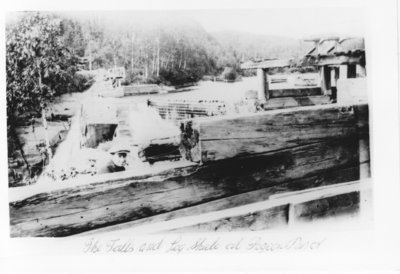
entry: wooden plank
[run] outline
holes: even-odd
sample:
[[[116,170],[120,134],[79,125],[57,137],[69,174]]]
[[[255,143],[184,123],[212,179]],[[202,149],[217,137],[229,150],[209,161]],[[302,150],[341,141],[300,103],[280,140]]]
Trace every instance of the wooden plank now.
[[[239,215],[228,212],[234,216],[221,216],[216,220],[208,216],[211,220],[209,221],[202,216],[198,216],[197,221],[204,221],[196,224],[191,223],[187,226],[183,226],[186,220],[177,220],[177,224],[171,226],[171,228],[167,227],[168,223],[163,225],[164,230],[156,232],[163,233],[167,232],[178,233],[190,232],[194,233],[216,231],[220,232],[243,231],[258,231],[281,227],[294,224],[299,222],[312,221],[322,218],[335,218],[343,216],[353,216],[359,213],[359,192],[350,193],[303,203],[297,205],[289,204],[275,206],[261,210],[253,211]],[[178,222],[183,223],[179,227]]]
[[[187,169],[187,176],[170,177],[166,179],[154,177],[145,179],[123,180],[111,180],[100,185],[89,185],[85,187],[64,189],[58,190],[48,193],[41,193],[31,197],[10,203],[11,237],[32,236],[65,236],[111,225],[135,220],[188,207],[234,195],[301,179],[307,177],[321,175],[334,170],[359,166],[358,143],[356,139],[342,139],[336,142],[317,143],[288,148],[242,159],[230,159],[199,167],[197,171],[193,173]]]
[[[314,96],[321,95],[322,95],[321,88],[317,87],[318,88],[309,88],[289,89],[281,89],[269,90],[269,94],[270,98],[292,97]]]
[[[268,91],[266,89],[267,86],[266,73],[262,68],[258,68],[257,71],[258,90],[257,91],[258,96],[257,97],[261,104],[264,104],[266,101],[268,96],[266,96],[266,94]]]
[[[355,192],[346,193],[327,198],[323,198],[315,200],[302,203],[294,206],[294,217],[297,222],[311,221],[319,218],[326,217],[337,217],[345,214],[348,215],[353,215],[359,213],[360,195],[360,191],[353,191]]]
[[[176,226],[171,228],[165,227],[165,230],[159,231],[161,233],[165,232],[180,233],[186,233],[191,232],[195,233],[202,232],[211,232],[209,231],[218,232],[245,231],[257,231],[286,226],[288,221],[288,205],[282,205],[254,212],[250,212],[240,215],[225,217],[220,217],[219,219],[210,221],[203,219],[203,216],[199,216],[199,220],[204,220],[200,223],[194,224],[193,223],[183,227]]]
[[[321,65],[320,70],[321,88],[322,94],[325,95],[331,95],[331,68],[327,66],[322,66]]]
[[[320,56],[317,62],[317,66],[336,65],[356,64],[360,64],[362,59],[362,57],[360,56],[347,56],[343,55],[339,56],[333,55],[329,55],[325,56]]]
[[[199,134],[199,144],[197,147],[202,150],[192,157],[193,161],[207,162],[267,152],[289,147],[295,147],[299,145],[324,141],[339,138],[354,136],[357,134],[357,122],[354,113],[354,106],[329,105],[325,106],[301,108],[289,110],[273,111],[244,116],[234,117],[226,117],[222,116],[212,119],[193,121],[193,127]]]
[[[263,230],[286,225],[292,222],[300,222],[310,221],[321,218],[336,218],[345,215],[349,216],[358,214],[360,202],[360,191],[370,189],[371,185],[367,182],[361,183],[357,181],[324,187],[309,189],[304,193],[301,191],[289,193],[278,199],[272,199],[262,202],[251,204],[236,208],[236,212],[232,210],[225,210],[210,214],[201,215],[192,220],[183,218],[163,225],[158,232],[172,232],[176,233],[189,232],[224,231]]]
[[[141,226],[126,228],[131,233],[139,234],[142,233],[162,233],[169,232],[180,233],[184,232],[219,231],[260,230],[287,224],[288,220],[288,210],[290,204],[294,204],[300,208],[309,215],[300,216],[300,217],[309,216],[313,218],[318,218],[323,216],[336,215],[342,214],[346,212],[353,213],[353,209],[358,206],[360,200],[354,199],[349,201],[346,197],[350,197],[357,196],[360,191],[367,189],[371,187],[369,182],[365,182],[355,181],[310,189],[305,192],[303,191],[293,192],[278,198],[244,205],[233,208],[192,216],[183,217],[158,223],[144,224]],[[331,203],[324,207],[314,206],[318,202],[327,202]],[[338,206],[335,212],[336,205]]]
[[[292,108],[302,106],[310,106],[327,104],[331,103],[331,100],[329,96],[323,95],[319,95],[321,96],[311,96],[297,97],[293,97],[273,98],[268,100],[263,106],[264,110],[270,110],[288,108]]]
[[[219,211],[244,205],[268,200],[272,195],[289,192],[330,185],[345,182],[354,181],[359,178],[359,166],[329,171],[325,173],[308,177],[277,185],[224,198],[177,210],[125,223],[94,230],[83,233],[83,235],[89,235],[131,229],[139,226],[159,223],[189,216],[194,216],[215,211]]]
[[[291,62],[290,60],[280,59],[271,59],[273,60],[268,60],[257,62],[248,62],[244,63],[241,65],[241,69],[256,69],[260,68],[261,69],[272,68],[285,67],[290,66]]]

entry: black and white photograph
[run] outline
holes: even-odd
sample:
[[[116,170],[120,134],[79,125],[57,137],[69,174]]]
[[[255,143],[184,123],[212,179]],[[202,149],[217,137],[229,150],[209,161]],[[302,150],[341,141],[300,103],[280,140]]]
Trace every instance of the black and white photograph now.
[[[121,237],[189,236],[260,235],[326,231],[330,233],[350,229],[355,232],[374,229],[375,191],[373,137],[375,126],[371,121],[374,94],[380,92],[371,87],[371,55],[386,58],[385,53],[374,50],[365,9],[354,7],[320,7],[268,8],[264,8],[144,9],[79,9],[73,10],[19,9],[5,12],[5,101],[7,137],[7,177],[9,225],[8,237],[12,239],[86,239],[80,248],[88,254],[101,249],[93,239],[112,238],[106,248],[125,252],[136,247],[131,243],[118,246]],[[220,249],[222,243],[201,238],[190,251]],[[310,249],[323,243],[307,243],[299,236],[290,245]],[[269,248],[251,242],[246,245],[247,251]],[[167,242],[164,238],[159,243],[149,244],[145,248],[155,250]],[[243,239],[230,246],[237,249],[247,240]]]
[[[360,212],[362,192],[368,203],[370,171],[368,97],[365,41],[362,31],[362,16],[354,16],[353,10],[320,10],[354,25],[339,33],[326,17],[326,33],[317,33],[312,29],[301,29],[302,38],[272,34],[255,34],[231,27],[229,17],[259,16],[280,26],[282,16],[272,13],[300,14],[298,21],[305,25],[312,11],[209,11],[187,12],[182,11],[158,12],[117,11],[91,12],[19,12],[10,14],[6,31],[8,152],[10,199],[10,224],[12,237],[59,237],[79,234],[130,229],[145,232],[179,232],[261,230],[329,219],[356,218]],[[210,31],[201,23],[210,18],[220,17],[222,30]]]

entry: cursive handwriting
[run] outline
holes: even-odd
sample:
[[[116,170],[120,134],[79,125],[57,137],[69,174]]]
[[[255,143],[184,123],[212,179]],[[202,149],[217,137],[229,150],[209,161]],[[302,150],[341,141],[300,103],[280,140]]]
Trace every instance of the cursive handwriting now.
[[[311,251],[320,249],[327,239],[308,239],[304,237],[296,237],[285,240],[272,240],[261,237],[241,237],[237,238],[227,237],[209,237],[205,236],[196,238],[191,237],[185,238],[182,236],[171,236],[152,240],[146,240],[124,239],[118,238],[106,240],[100,239],[93,237],[86,240],[83,246],[83,252],[91,254],[106,253],[154,253],[179,254],[187,252],[215,252],[219,251],[228,252],[254,252],[259,253],[283,251]]]

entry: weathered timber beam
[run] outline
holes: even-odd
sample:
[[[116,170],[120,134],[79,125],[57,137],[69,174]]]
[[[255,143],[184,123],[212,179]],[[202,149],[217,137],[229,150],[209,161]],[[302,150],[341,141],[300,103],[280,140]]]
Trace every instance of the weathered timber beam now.
[[[221,231],[254,230],[262,230],[282,225],[286,225],[291,217],[297,219],[313,219],[324,216],[338,215],[342,213],[352,213],[358,210],[359,200],[359,192],[363,189],[371,188],[368,182],[355,181],[326,186],[313,188],[302,191],[295,191],[286,193],[280,197],[276,197],[270,196],[270,198],[259,202],[246,204],[227,209],[191,216],[182,217],[167,221],[128,228],[130,233],[154,233],[177,232]],[[289,215],[289,205],[294,205],[294,214]]]
[[[360,205],[360,191],[355,191],[325,198],[322,198],[293,205],[293,211],[294,211],[292,215],[294,219],[293,222],[297,222],[312,221],[319,218],[336,217],[336,218],[342,215],[346,215],[348,217],[359,213]]]
[[[321,89],[320,87],[316,87],[314,88],[308,88],[288,89],[279,89],[269,90],[269,95],[270,99],[274,98],[289,97],[294,97],[313,96],[322,95],[321,93]]]
[[[190,216],[196,216],[202,214],[218,211],[254,203],[268,200],[271,196],[276,194],[302,190],[345,182],[357,180],[359,172],[359,166],[335,170],[324,173],[277,185],[224,198],[177,210],[121,224],[111,226],[86,232],[81,234],[83,236],[118,231],[127,231],[132,232],[131,229],[135,229],[140,226],[143,227],[137,229],[142,229],[145,225],[154,224],[159,224],[163,222]]]
[[[193,129],[198,132],[199,136],[198,145],[192,148],[193,154],[192,161],[204,163],[277,150],[290,147],[352,136],[356,136],[359,130],[357,119],[362,119],[359,116],[367,112],[361,112],[355,117],[355,106],[341,105],[324,105],[322,106],[316,106],[291,109],[276,110],[249,115],[228,117],[222,116],[210,119],[199,119],[193,122]],[[363,105],[358,108],[368,109],[367,105]]]
[[[20,201],[40,203],[41,199],[46,200],[50,197],[58,197],[55,193],[79,193],[84,194],[96,191],[105,191],[114,188],[123,187],[137,181],[149,180],[154,181],[162,181],[173,177],[186,176],[195,172],[198,170],[198,165],[194,163],[183,163],[175,162],[176,164],[166,168],[152,169],[151,172],[145,170],[140,172],[136,171],[128,171],[124,172],[103,174],[92,176],[84,176],[68,180],[69,181],[56,182],[49,184],[36,184],[23,187],[9,189],[9,198],[10,204],[18,203]]]
[[[284,97],[272,98],[270,99],[264,104],[263,109],[266,110],[273,110],[278,109],[291,108],[303,106],[308,106],[321,105],[331,103],[330,97],[326,95],[316,95],[318,96],[314,96],[292,97]]]
[[[363,58],[360,56],[355,57],[349,56],[343,56],[345,55],[339,56],[334,55],[331,55],[327,56],[321,56],[316,63],[318,66],[335,65],[357,64],[359,64],[361,63]]]
[[[21,200],[10,203],[11,237],[36,236],[65,236],[107,226],[136,220],[239,194],[284,183],[294,182],[312,176],[323,176],[332,171],[352,167],[359,167],[358,141],[355,137],[328,142],[316,143],[305,145],[300,145],[241,159],[229,159],[200,167],[197,171],[186,176],[170,177],[164,180],[155,180],[151,178],[140,180],[125,180],[118,182],[111,181],[97,186],[87,186],[83,189],[75,188],[57,190],[49,193],[43,193]]]
[[[267,60],[259,62],[248,62],[244,63],[241,65],[241,69],[258,69],[258,68],[262,69],[273,68],[286,67],[290,66],[291,62],[291,60],[277,59],[275,60]]]
[[[210,214],[207,216],[197,216],[197,218],[177,219],[179,220],[164,223],[158,227],[153,227],[154,231],[150,231],[151,227],[146,227],[140,228],[155,233],[162,233],[171,232],[175,233],[194,232],[204,232],[215,231],[219,232],[244,231],[258,231],[287,226],[289,224],[307,221],[314,221],[320,218],[348,216],[358,214],[360,201],[360,193],[356,191],[349,193],[343,194],[332,197],[324,198],[315,201],[311,201],[293,205],[283,202],[285,204],[272,206],[265,208],[265,209],[245,211],[240,215],[241,212],[218,212],[219,215],[215,214]]]

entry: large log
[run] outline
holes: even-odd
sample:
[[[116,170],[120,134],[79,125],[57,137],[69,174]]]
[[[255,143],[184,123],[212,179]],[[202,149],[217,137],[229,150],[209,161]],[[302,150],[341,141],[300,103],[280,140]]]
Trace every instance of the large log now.
[[[98,184],[81,187],[68,188],[40,194],[10,203],[11,237],[32,236],[66,236],[94,229],[135,220],[192,206],[242,193],[277,185],[285,183],[296,184],[308,178],[315,181],[315,175],[324,180],[336,170],[359,167],[358,138],[348,138],[329,142],[317,142],[312,144],[295,146],[254,156],[236,159],[229,159],[198,167],[187,167],[182,173],[190,175],[182,176],[177,173],[175,177],[163,178],[159,176],[143,179],[139,178],[112,180]],[[358,178],[358,169],[356,174],[352,173],[342,180],[347,181]]]
[[[285,148],[342,138],[356,136],[361,129],[358,127],[366,127],[365,123],[360,124],[358,120],[365,120],[364,116],[368,116],[368,105],[325,105],[323,106],[315,106],[292,109],[276,110],[249,115],[229,117],[225,116],[208,119],[201,119],[194,121],[192,127],[195,133],[199,135],[198,144],[191,148],[192,157],[188,157],[194,161],[205,163],[214,161],[279,150]]]
[[[83,233],[83,235],[89,235],[101,233],[106,233],[116,231],[136,229],[146,229],[146,226],[154,224],[161,224],[167,221],[180,219],[185,217],[196,216],[209,213],[238,207],[253,203],[265,201],[279,194],[286,193],[290,193],[307,189],[331,185],[337,184],[343,182],[358,180],[359,167],[349,167],[351,168],[346,168],[327,172],[321,175],[317,175],[277,185],[227,197],[196,205],[149,217],[125,223],[94,230]]]
[[[220,200],[169,213],[138,221],[97,230],[83,234],[88,235],[96,233],[109,233],[117,230],[124,232],[139,234],[143,233],[188,232],[213,231],[263,230],[280,226],[317,219],[323,217],[336,218],[348,217],[358,212],[360,205],[359,192],[372,189],[369,180],[333,184],[319,187],[311,186],[304,190],[299,190],[273,195],[278,189],[273,187],[225,198]],[[192,209],[210,208],[214,209],[207,212]],[[221,205],[228,205],[232,202],[234,205],[221,208]],[[256,197],[256,200],[248,199]]]

